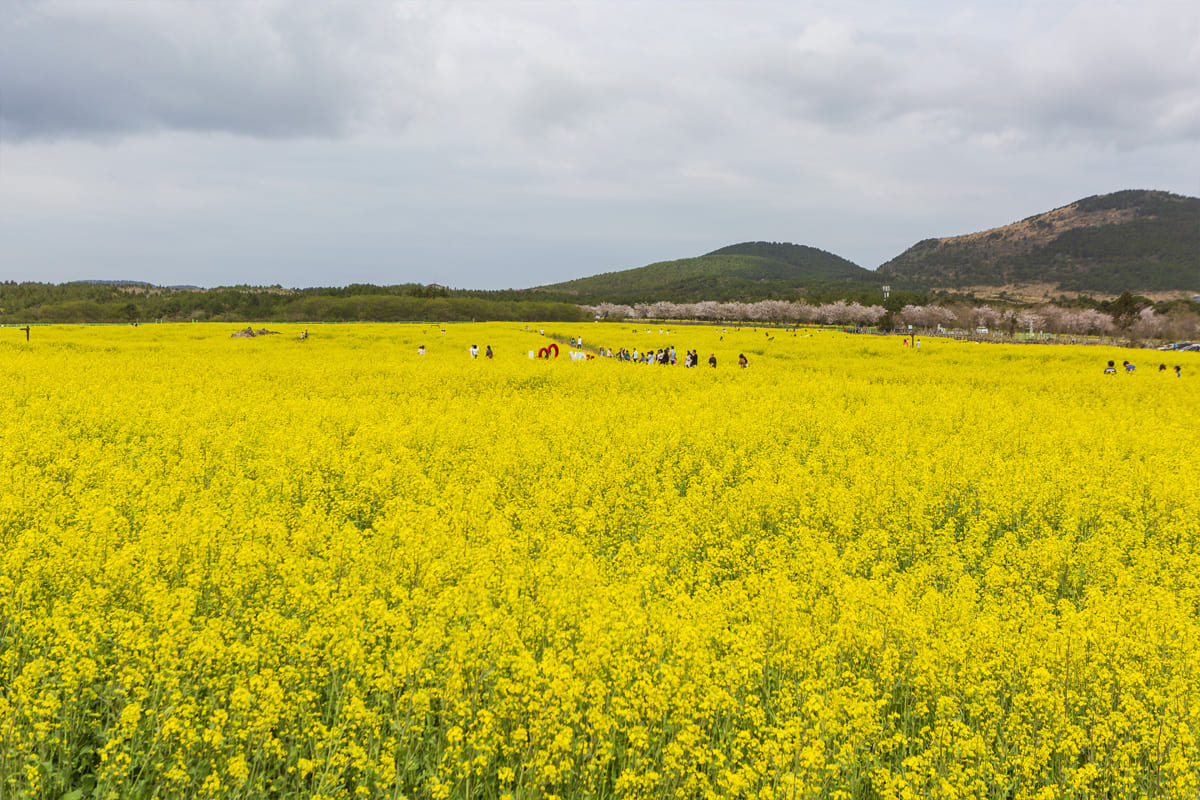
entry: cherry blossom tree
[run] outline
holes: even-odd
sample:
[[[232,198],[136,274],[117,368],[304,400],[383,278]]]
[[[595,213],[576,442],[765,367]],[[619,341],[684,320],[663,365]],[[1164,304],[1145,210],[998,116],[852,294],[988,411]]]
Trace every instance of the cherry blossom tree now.
[[[938,306],[926,306],[906,305],[897,315],[902,323],[918,329],[930,329],[952,323],[956,317],[952,310]]]
[[[1165,316],[1157,315],[1153,307],[1148,306],[1139,311],[1136,319],[1130,327],[1130,332],[1135,338],[1152,339],[1163,338],[1166,321]]]
[[[818,317],[821,322],[825,324],[835,324],[844,323],[849,320],[848,305],[843,299],[836,302],[820,306],[817,310]]]
[[[598,318],[609,320],[614,320],[625,319],[633,317],[636,313],[632,306],[608,303],[602,303],[593,306],[585,305],[581,307],[584,311]]]

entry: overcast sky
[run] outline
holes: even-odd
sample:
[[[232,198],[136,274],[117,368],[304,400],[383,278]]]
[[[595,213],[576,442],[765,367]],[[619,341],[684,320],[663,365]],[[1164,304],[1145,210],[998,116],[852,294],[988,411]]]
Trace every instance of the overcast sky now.
[[[526,287],[690,256],[746,240],[786,241],[818,247],[872,269],[923,238],[962,234],[1003,225],[1093,194],[1140,187],[1200,196],[1200,4],[1194,0],[683,1],[671,0],[416,2],[408,0],[0,0],[0,280],[135,279],[159,284],[324,286],[418,282],[465,288]]]

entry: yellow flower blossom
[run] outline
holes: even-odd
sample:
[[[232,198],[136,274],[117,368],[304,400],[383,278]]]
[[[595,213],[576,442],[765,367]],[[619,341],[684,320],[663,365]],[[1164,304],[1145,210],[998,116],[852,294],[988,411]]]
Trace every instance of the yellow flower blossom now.
[[[729,366],[745,351],[753,368],[657,368],[614,360],[529,359],[547,340],[536,325],[378,325],[280,326],[281,336],[232,341],[222,324],[47,328],[32,342],[0,340],[4,448],[0,448],[0,797],[61,798],[82,785],[94,796],[469,797],[994,797],[1195,797],[1200,785],[1200,439],[1195,433],[1200,355],[1179,352],[1185,378],[1103,377],[1104,348],[987,346],[932,339],[917,356],[886,337],[696,326],[589,325],[584,340],[617,348],[698,350]],[[470,344],[493,345],[494,360],[470,360]],[[583,332],[544,326],[564,341]]]

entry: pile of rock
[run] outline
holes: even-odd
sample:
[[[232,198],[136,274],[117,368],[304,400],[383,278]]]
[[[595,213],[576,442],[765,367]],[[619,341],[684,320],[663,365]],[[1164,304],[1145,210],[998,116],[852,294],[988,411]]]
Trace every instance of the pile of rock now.
[[[250,325],[245,329],[231,334],[231,338],[252,338],[265,335],[275,335],[280,332],[271,331],[264,328],[256,331]]]

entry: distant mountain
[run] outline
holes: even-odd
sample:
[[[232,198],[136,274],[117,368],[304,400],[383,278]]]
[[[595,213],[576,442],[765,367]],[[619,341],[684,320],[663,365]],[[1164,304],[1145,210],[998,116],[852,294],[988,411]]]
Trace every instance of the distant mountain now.
[[[845,259],[817,248],[787,243],[749,242],[722,248],[702,256],[655,263],[643,267],[597,275],[540,287],[535,291],[568,297],[577,302],[603,302],[629,303],[654,301],[691,302],[706,300],[749,300],[792,295],[812,289],[877,283],[875,274]]]
[[[900,287],[923,289],[1040,286],[1059,291],[1086,293],[1156,292],[1200,289],[1200,199],[1156,191],[1130,190],[1090,197],[1007,226],[957,237],[923,240],[878,268],[877,275]]]

